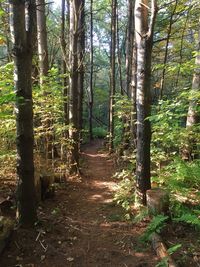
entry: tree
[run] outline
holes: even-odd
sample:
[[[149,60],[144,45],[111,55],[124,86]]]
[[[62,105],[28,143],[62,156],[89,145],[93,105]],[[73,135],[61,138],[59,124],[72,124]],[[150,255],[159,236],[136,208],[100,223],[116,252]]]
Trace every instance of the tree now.
[[[128,2],[128,24],[127,31],[126,50],[126,93],[130,98],[131,94],[131,89],[132,71],[132,64],[134,64],[133,59],[133,55],[134,37],[134,1],[130,0]]]
[[[163,96],[164,84],[165,80],[166,66],[167,61],[168,57],[168,48],[170,40],[172,27],[173,23],[173,17],[176,11],[177,6],[178,2],[178,0],[176,0],[174,6],[174,8],[171,14],[168,28],[167,35],[166,45],[165,47],[164,64],[162,73],[161,82],[160,94],[160,98],[161,100]]]
[[[114,100],[116,88],[115,77],[116,72],[116,68],[115,63],[116,63],[115,59],[116,53],[116,14],[117,4],[117,0],[112,0],[112,6],[111,25],[111,37],[110,56],[110,94],[109,113],[109,151],[112,152],[113,148],[114,128]]]
[[[47,36],[46,20],[45,9],[45,0],[36,0],[37,10],[37,30],[38,50],[39,61],[40,75],[40,84],[43,85],[45,76],[49,75],[48,74],[49,66],[48,55]]]
[[[79,153],[78,149],[79,145],[79,138],[78,127],[79,129],[78,120],[78,114],[77,110],[78,102],[78,80],[79,74],[78,76],[79,71],[78,60],[78,51],[79,29],[79,25],[80,13],[82,1],[80,0],[70,0],[70,37],[69,60],[70,73],[69,84],[69,121],[70,125],[69,136],[72,142],[71,146],[70,165],[70,169],[71,173],[75,173],[78,171]]]
[[[188,111],[187,116],[186,127],[189,129],[196,125],[200,122],[199,102],[200,101],[198,101],[200,89],[200,42],[200,24],[199,26],[198,33],[197,48],[197,52],[195,62],[196,67],[195,68],[193,76],[192,86],[192,90],[190,94],[190,99]],[[195,142],[194,138],[189,146],[187,155],[188,153],[188,158],[192,158],[192,154],[193,154],[193,158],[199,157],[197,151],[195,151],[197,147],[197,139]]]
[[[93,38],[93,0],[91,0],[90,3],[90,73],[89,90],[89,110],[89,132],[90,140],[94,139],[93,138],[92,125],[93,107],[93,73],[94,55]]]
[[[82,0],[80,6],[79,14],[78,29],[79,34],[78,39],[78,124],[79,138],[79,142],[80,144],[81,136],[81,131],[83,127],[83,104],[84,86],[85,70],[84,66],[85,50],[85,0]]]
[[[150,115],[150,111],[151,99],[150,95],[151,79],[151,56],[153,41],[153,31],[156,13],[157,9],[156,0],[151,0],[151,8],[148,7],[149,1],[147,0],[136,0],[135,5],[135,29],[137,65],[137,74],[136,97],[137,119],[137,141],[136,164],[136,181],[138,201],[145,205],[146,203],[146,191],[151,188],[150,175],[150,149],[151,133],[150,122],[148,118]],[[149,15],[151,9],[151,15],[150,20],[148,19]]]
[[[36,9],[35,0],[31,0],[27,2],[20,0],[10,0],[10,27],[12,36],[14,64],[15,69],[14,72],[14,76],[16,95],[16,119],[17,137],[16,141],[17,147],[17,175],[18,179],[17,200],[17,215],[20,223],[25,226],[34,224],[37,219],[36,210],[36,199],[34,181],[34,171],[33,148],[34,141],[33,130],[33,118],[32,95],[31,75],[32,69],[33,44],[35,43],[36,21]]]
[[[68,106],[68,80],[66,76],[68,59],[67,55],[66,44],[65,36],[66,24],[66,12],[65,14],[66,8],[66,1],[64,0],[62,0],[61,19],[61,47],[63,59],[62,62],[62,71],[64,76],[63,79],[63,88],[64,108],[64,120],[66,125],[67,125],[69,121]],[[69,13],[69,9],[68,12]],[[69,14],[68,15],[69,18]]]

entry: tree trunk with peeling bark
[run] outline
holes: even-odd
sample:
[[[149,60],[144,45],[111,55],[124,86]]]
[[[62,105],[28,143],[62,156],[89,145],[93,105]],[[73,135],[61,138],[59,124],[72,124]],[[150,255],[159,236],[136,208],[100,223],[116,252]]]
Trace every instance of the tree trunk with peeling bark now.
[[[137,63],[137,76],[136,97],[137,119],[137,141],[136,164],[136,184],[137,188],[136,191],[137,201],[141,204],[146,205],[146,191],[151,188],[150,175],[150,149],[151,133],[150,122],[148,118],[150,115],[151,98],[150,94],[151,80],[151,57],[153,41],[153,31],[155,19],[157,8],[156,1],[152,0],[149,8],[149,0],[136,0],[135,5],[135,31]]]
[[[17,137],[16,141],[17,147],[17,175],[18,179],[17,198],[17,216],[20,223],[24,226],[33,226],[37,219],[36,208],[36,198],[34,180],[34,171],[33,148],[34,143],[33,126],[32,85],[31,76],[32,72],[32,68],[33,44],[35,43],[36,27],[36,9],[35,0],[30,0],[25,5],[25,1],[19,0],[10,0],[10,24],[13,46],[14,68],[14,76],[16,95],[16,119]]]

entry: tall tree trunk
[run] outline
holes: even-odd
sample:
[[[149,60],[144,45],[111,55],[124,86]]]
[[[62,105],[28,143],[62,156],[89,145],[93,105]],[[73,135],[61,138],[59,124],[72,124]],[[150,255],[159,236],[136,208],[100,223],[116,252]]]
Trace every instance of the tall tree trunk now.
[[[135,110],[136,112],[135,103],[135,87],[131,84],[135,83],[135,79],[136,75],[134,74],[135,70],[134,71],[136,61],[133,53],[134,45],[134,9],[135,1],[129,0],[128,3],[128,23],[126,39],[126,85],[125,90],[126,94],[131,101],[132,103],[132,107],[129,119],[125,118],[123,120],[125,127],[124,125],[123,134],[123,145],[122,149],[124,150],[129,148],[131,144],[133,149],[134,148],[135,138],[136,133],[135,130],[136,130],[135,125]]]
[[[38,49],[39,63],[39,67],[40,73],[39,74],[41,90],[42,88],[44,91],[44,95],[48,95],[47,92],[47,88],[44,87],[45,83],[45,79],[47,78],[49,69],[48,49],[47,42],[47,35],[46,20],[45,7],[46,5],[45,0],[36,0],[37,10],[36,15],[37,13],[37,33]],[[53,140],[54,138],[52,133],[51,132],[52,121],[51,116],[49,111],[45,116],[45,123],[44,127],[46,131],[46,159],[52,159],[53,153]],[[48,108],[48,102],[47,104],[46,102],[47,106]]]
[[[136,109],[136,94],[137,76],[137,55],[135,39],[135,33],[134,35],[133,45],[132,56],[132,62],[131,79],[130,90],[132,107],[131,112],[131,120],[130,124],[131,136],[131,144],[133,148],[136,148],[136,137],[137,127],[136,122],[137,118]]]
[[[36,23],[36,10],[35,1],[31,0],[25,5],[25,1],[17,0],[10,0],[10,22],[13,46],[14,68],[14,77],[16,94],[17,98],[16,103],[16,119],[17,137],[16,141],[17,147],[17,174],[18,178],[17,201],[17,216],[21,224],[25,226],[33,225],[37,219],[36,208],[36,198],[34,182],[34,171],[33,148],[34,141],[33,130],[33,118],[32,95],[32,86],[31,79],[32,67],[33,45],[35,41]],[[26,20],[25,17],[25,7],[26,9]]]
[[[61,47],[63,55],[62,66],[62,72],[64,76],[63,79],[63,89],[64,107],[64,121],[67,126],[69,122],[68,120],[69,118],[68,109],[68,84],[66,75],[67,69],[67,57],[65,36],[66,24],[66,4],[66,0],[62,0],[61,19]],[[69,13],[69,10],[68,11]]]
[[[37,10],[37,29],[38,49],[39,60],[40,76],[40,84],[43,85],[45,77],[46,76],[48,75],[49,65],[48,56],[47,37],[46,23],[45,6],[45,0],[36,0]]]
[[[121,95],[124,95],[123,81],[122,76],[122,65],[121,56],[122,52],[121,54],[120,44],[119,27],[119,17],[118,12],[119,8],[119,4],[117,5],[116,18],[116,27],[117,41],[116,39],[117,43],[116,45],[117,47],[117,52],[118,68],[119,80]]]
[[[93,138],[92,120],[93,116],[93,58],[94,54],[93,47],[93,0],[91,0],[90,3],[90,74],[89,91],[89,136],[91,141]]]
[[[186,126],[189,130],[190,129],[197,124],[200,123],[199,101],[198,96],[199,98],[200,86],[200,23],[199,26],[198,36],[197,45],[197,53],[195,62],[196,66],[195,70],[194,71],[192,85],[192,90],[190,94],[190,99],[187,117]],[[189,145],[187,150],[188,158],[189,159],[198,158],[200,154],[196,151],[197,149],[197,142],[200,140],[195,140],[195,138],[191,139],[193,140],[189,140]]]
[[[180,53],[180,57],[178,70],[177,75],[175,86],[178,87],[180,73],[183,57],[183,49],[184,37],[188,21],[189,17],[189,15],[191,8],[188,8],[187,13],[187,14],[184,25],[182,32],[181,40],[180,51],[179,49]]]
[[[114,100],[116,88],[115,77],[116,72],[116,68],[115,63],[116,63],[115,59],[116,53],[116,16],[117,0],[112,0],[112,8],[111,27],[111,39],[110,58],[111,67],[110,80],[110,94],[109,113],[109,152],[111,152],[113,151],[113,147],[114,129]]]
[[[70,38],[69,61],[70,67],[69,90],[69,124],[70,122],[69,136],[71,140],[71,144],[70,167],[70,173],[74,173],[78,172],[79,153],[78,151],[79,143],[78,145],[79,140],[78,125],[78,114],[77,110],[78,102],[78,71],[79,73],[78,66],[78,36],[79,32],[78,25],[80,13],[80,9],[82,1],[80,0],[70,0]]]
[[[146,191],[151,188],[150,175],[150,149],[151,133],[150,122],[148,118],[150,115],[150,111],[151,99],[150,94],[151,80],[151,56],[153,40],[153,30],[156,12],[157,8],[156,4],[156,0],[151,0],[151,5],[150,12],[148,5],[150,1],[146,0],[136,0],[135,5],[135,31],[137,51],[137,87],[136,96],[137,118],[137,141],[136,164],[136,184],[137,188],[136,192],[137,196],[137,201],[145,206],[146,202]],[[149,14],[151,11],[151,17],[149,21]]]
[[[126,93],[129,97],[130,99],[131,93],[131,86],[132,68],[133,50],[134,32],[134,21],[133,17],[134,13],[134,2],[133,0],[129,0],[128,3],[128,26],[127,31],[126,50]]]
[[[173,23],[173,18],[176,11],[177,6],[178,2],[178,0],[176,0],[175,3],[174,8],[171,14],[169,24],[167,33],[167,37],[165,49],[164,60],[163,65],[164,65],[163,67],[161,79],[160,96],[159,98],[162,99],[163,95],[165,79],[166,70],[166,66],[168,57],[168,48],[170,40],[172,27]]]
[[[85,1],[83,0],[81,1],[80,12],[78,28],[79,30],[78,49],[78,66],[79,70],[78,75],[78,124],[79,138],[79,142],[80,144],[81,136],[81,131],[83,127],[82,123],[83,111],[83,104],[84,84],[84,64],[85,44]]]

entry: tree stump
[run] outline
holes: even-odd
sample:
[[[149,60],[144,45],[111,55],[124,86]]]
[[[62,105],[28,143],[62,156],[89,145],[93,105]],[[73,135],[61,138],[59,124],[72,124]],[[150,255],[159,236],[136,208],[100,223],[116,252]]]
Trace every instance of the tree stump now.
[[[11,234],[14,228],[14,221],[11,220],[11,219],[3,217],[4,216],[0,216],[0,255],[4,249],[9,241]]]
[[[147,206],[149,214],[150,215],[159,215],[157,214],[169,215],[169,193],[166,191],[162,189],[158,188],[152,188],[154,189],[147,190],[146,197],[147,195]]]

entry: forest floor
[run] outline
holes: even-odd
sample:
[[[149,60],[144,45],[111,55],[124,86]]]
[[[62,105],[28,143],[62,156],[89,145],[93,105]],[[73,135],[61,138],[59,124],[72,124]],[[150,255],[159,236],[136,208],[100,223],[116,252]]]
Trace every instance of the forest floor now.
[[[82,168],[80,177],[69,177],[65,183],[57,185],[54,199],[47,199],[40,204],[38,215],[41,222],[32,230],[15,229],[11,241],[1,257],[0,262],[0,267],[89,267],[155,267],[158,260],[154,253],[149,246],[146,247],[138,241],[139,236],[143,233],[146,227],[146,222],[134,224],[124,220],[124,211],[113,202],[113,198],[117,183],[113,177],[114,171],[114,162],[105,151],[102,150],[102,141],[98,140],[88,145],[85,145],[81,154],[81,162]]]

